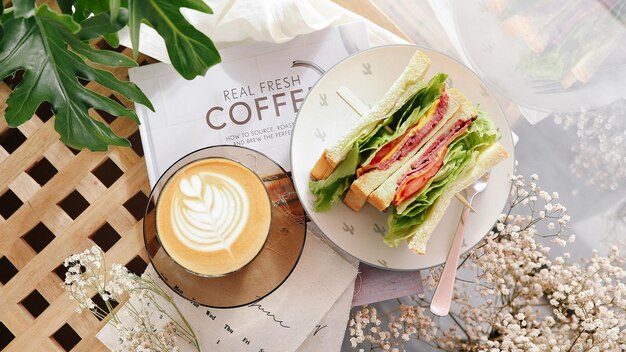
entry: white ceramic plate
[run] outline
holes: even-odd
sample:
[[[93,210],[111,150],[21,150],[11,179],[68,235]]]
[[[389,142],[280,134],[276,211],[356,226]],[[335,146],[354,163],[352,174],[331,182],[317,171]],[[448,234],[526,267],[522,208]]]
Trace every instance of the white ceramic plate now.
[[[378,211],[368,204],[359,212],[354,212],[342,203],[337,203],[329,211],[317,213],[313,209],[314,195],[309,191],[310,171],[326,147],[333,145],[360,117],[335,93],[339,87],[345,86],[368,105],[373,106],[386,92],[408,63],[418,47],[405,45],[394,45],[373,48],[356,54],[337,64],[322,77],[312,89],[301,107],[293,130],[291,147],[292,175],[297,192],[307,213],[329,239],[346,252],[367,264],[394,270],[417,270],[441,264],[446,259],[462,209],[460,202],[453,201],[431,237],[425,255],[416,255],[403,245],[393,248],[387,246],[382,239],[387,229],[387,214]],[[441,71],[449,75],[448,83],[459,89],[472,101],[479,104],[481,109],[489,114],[502,134],[501,142],[509,152],[510,157],[496,166],[492,171],[487,189],[475,197],[473,205],[477,212],[470,214],[466,225],[463,251],[473,247],[489,232],[503,208],[510,190],[510,176],[514,168],[513,145],[511,133],[502,111],[492,94],[475,74],[459,62],[441,53],[419,47],[432,61],[426,80]]]

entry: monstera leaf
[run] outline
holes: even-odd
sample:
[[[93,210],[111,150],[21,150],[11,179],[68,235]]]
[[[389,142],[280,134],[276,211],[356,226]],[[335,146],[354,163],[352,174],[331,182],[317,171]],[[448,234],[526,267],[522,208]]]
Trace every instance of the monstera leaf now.
[[[13,8],[15,17],[30,17],[35,14],[35,10],[34,3],[35,5],[35,0],[16,0],[13,5],[14,9]]]
[[[108,66],[136,66],[135,62],[121,54],[111,51],[97,50],[79,39],[75,34],[81,28],[69,15],[60,15],[50,10],[45,4],[31,12],[23,8],[24,17],[13,16],[3,21],[4,36],[0,42],[0,77],[5,77],[19,70],[25,71],[21,82],[8,97],[5,117],[10,127],[15,127],[30,119],[42,102],[47,101],[51,104],[55,114],[55,128],[60,135],[63,142],[72,147],[80,149],[85,147],[93,151],[107,151],[108,145],[129,146],[129,141],[117,135],[105,124],[91,118],[87,111],[92,108],[102,110],[116,116],[127,116],[138,122],[135,112],[108,98],[86,88],[80,83],[79,79],[94,81],[152,109],[152,105],[138,87],[131,83],[120,81],[111,73],[88,65],[85,60]]]
[[[119,44],[119,39],[117,32],[126,26],[129,17],[127,9],[119,9],[115,19],[112,14],[108,12],[103,12],[92,16],[84,20],[80,24],[80,30],[77,34],[80,39],[87,40],[96,38],[103,36],[112,47],[117,47]]]
[[[168,54],[174,68],[186,79],[192,79],[197,76],[205,74],[208,68],[220,62],[221,59],[212,41],[206,36],[191,25],[181,14],[180,9],[184,7],[206,13],[212,14],[212,9],[201,0],[181,0],[177,1],[165,0],[128,0],[129,6],[129,25],[131,41],[136,57],[139,48],[140,24],[144,23],[154,28],[164,40]]]
[[[9,126],[15,127],[30,119],[42,102],[49,102],[56,116],[55,128],[59,133],[63,142],[75,148],[87,148],[95,151],[106,150],[109,145],[129,146],[129,142],[116,134],[105,124],[92,119],[87,112],[91,109],[102,110],[116,116],[127,116],[138,122],[135,112],[110,99],[84,87],[84,82],[94,81],[128,99],[147,106],[153,110],[152,105],[138,87],[131,83],[119,80],[109,72],[94,67],[86,62],[113,67],[136,66],[134,61],[116,52],[93,48],[86,41],[102,37],[114,48],[119,44],[118,31],[128,24],[136,58],[138,53],[139,29],[141,23],[151,26],[164,38],[170,59],[176,70],[187,80],[206,73],[207,69],[221,61],[220,57],[211,40],[192,26],[180,12],[183,7],[211,14],[211,9],[200,0],[56,0],[64,16],[52,11],[46,5],[36,8],[34,0],[12,0],[12,8],[4,9],[4,1],[0,2],[0,78],[16,74],[19,70],[24,72],[21,82],[8,97],[5,117]]]
[[[1,19],[4,13],[4,6],[2,1],[0,1],[0,39],[1,41],[4,33],[4,32]]]
[[[116,33],[128,24],[128,9],[122,8],[120,0],[58,0],[58,5],[64,14],[71,15],[74,20],[79,23],[81,28],[77,35],[83,40],[87,40],[97,38],[101,36],[113,47],[119,47],[119,35]]]

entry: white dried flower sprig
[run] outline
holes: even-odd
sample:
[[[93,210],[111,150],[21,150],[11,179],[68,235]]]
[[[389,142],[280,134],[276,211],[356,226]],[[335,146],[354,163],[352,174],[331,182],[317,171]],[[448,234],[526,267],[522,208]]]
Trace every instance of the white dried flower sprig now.
[[[78,314],[84,309],[88,310],[100,319],[110,319],[106,322],[110,324],[119,332],[119,341],[116,351],[178,351],[177,338],[191,345],[200,352],[199,342],[193,330],[171,297],[158,286],[150,275],[144,273],[141,277],[129,272],[126,267],[114,263],[107,274],[103,251],[97,245],[81,253],[72,255],[65,259],[64,266],[68,268],[63,286],[73,299],[79,303],[77,310]],[[121,319],[114,311],[112,302],[125,303],[130,323],[125,319]],[[166,323],[160,327],[155,325],[151,318],[154,313],[167,318]],[[91,297],[98,294],[105,304],[106,310],[95,304]],[[173,316],[167,312],[165,305],[173,307],[177,314]]]
[[[554,114],[554,122],[565,130],[574,129],[580,141],[570,148],[574,153],[574,159],[570,166],[570,170],[587,184],[598,186],[604,189],[616,190],[626,184],[626,121],[624,117],[626,113],[626,99],[621,99],[598,109],[576,113]]]
[[[559,194],[546,192],[537,187],[537,175],[531,175],[529,183],[522,176],[514,176],[508,212],[500,216],[494,228],[485,239],[464,257],[461,265],[463,269],[457,278],[452,310],[448,318],[435,318],[428,311],[429,301],[422,295],[415,297],[412,305],[401,305],[395,310],[382,316],[372,307],[365,307],[355,312],[349,323],[350,340],[352,347],[363,350],[404,351],[407,341],[416,340],[433,348],[448,351],[544,351],[561,352],[584,351],[626,351],[626,293],[624,261],[620,256],[618,248],[614,246],[608,256],[600,256],[594,251],[592,258],[579,263],[569,263],[567,253],[553,259],[549,257],[550,248],[544,242],[564,246],[576,238],[566,234],[569,217],[564,206],[555,202]],[[428,273],[425,280],[426,287],[431,290],[435,288],[442,269],[437,267]]]

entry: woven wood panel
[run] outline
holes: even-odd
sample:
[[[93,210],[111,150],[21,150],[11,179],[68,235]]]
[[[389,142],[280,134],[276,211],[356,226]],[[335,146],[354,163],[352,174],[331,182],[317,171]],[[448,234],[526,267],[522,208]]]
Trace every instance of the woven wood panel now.
[[[40,108],[31,120],[15,129],[8,128],[4,117],[0,118],[0,347],[10,351],[53,351],[76,350],[103,351],[107,350],[94,336],[103,323],[89,313],[75,314],[77,304],[69,300],[61,285],[65,270],[60,264],[66,256],[84,250],[96,243],[106,250],[107,263],[121,263],[136,271],[143,271],[147,261],[143,248],[141,224],[142,215],[150,189],[137,125],[126,117],[116,118],[106,113],[91,111],[91,116],[110,125],[117,134],[129,138],[133,144],[132,148],[113,148],[108,152],[74,151],[63,144],[54,130],[54,119],[48,104]],[[7,97],[20,80],[20,74],[0,82],[0,114],[4,116]],[[101,94],[120,100],[127,106],[133,105],[93,82],[86,86]],[[127,69],[113,69],[113,73],[120,79],[127,80]],[[156,61],[142,55],[139,61],[144,64]],[[120,48],[123,53],[130,56],[130,49]],[[107,43],[99,42],[94,44],[104,48]]]

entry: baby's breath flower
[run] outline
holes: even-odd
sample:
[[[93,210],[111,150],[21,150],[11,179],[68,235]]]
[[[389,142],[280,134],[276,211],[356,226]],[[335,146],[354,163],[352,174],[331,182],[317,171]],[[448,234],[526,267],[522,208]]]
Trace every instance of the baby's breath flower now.
[[[573,173],[587,184],[597,186],[604,189],[615,190],[624,185],[626,180],[626,170],[623,157],[626,153],[626,144],[624,140],[626,128],[626,121],[623,117],[626,110],[626,100],[622,99],[604,107],[590,111],[583,111],[579,113],[571,113],[555,115],[555,122],[558,121],[560,126],[566,130],[573,127],[576,131],[579,138],[579,144],[572,146],[574,160],[570,165],[570,169]]]
[[[179,351],[176,342],[180,339],[193,346],[199,351],[201,350],[194,332],[182,316],[177,317],[183,322],[166,321],[162,326],[155,325],[152,319],[152,310],[164,314],[162,303],[154,304],[149,308],[145,305],[141,305],[142,309],[133,306],[133,300],[139,301],[146,300],[156,302],[157,298],[165,301],[172,305],[176,304],[164,291],[160,290],[154,281],[148,276],[139,277],[131,273],[123,266],[119,264],[113,264],[108,274],[110,280],[105,282],[106,269],[104,264],[104,253],[97,245],[81,253],[71,255],[64,260],[63,265],[68,268],[63,286],[69,294],[70,299],[79,302],[75,312],[79,313],[86,309],[101,319],[110,314],[111,318],[107,321],[119,332],[119,343],[114,351]],[[108,302],[125,303],[132,307],[124,312],[135,321],[128,326],[122,322],[112,310],[113,305]],[[106,304],[106,308],[96,306],[92,299],[94,294],[99,295]],[[129,296],[131,300],[126,302]]]
[[[565,207],[553,201],[559,198],[557,193],[543,191],[536,182],[540,177],[532,174],[528,185],[522,176],[512,176],[513,185],[510,195],[511,212],[499,216],[494,229],[462,261],[465,272],[476,273],[474,277],[459,278],[453,299],[452,317],[443,324],[444,318],[434,319],[427,310],[429,303],[425,294],[415,297],[416,305],[400,305],[397,314],[391,314],[384,325],[372,307],[358,310],[350,321],[351,328],[355,319],[361,322],[349,331],[357,348],[368,344],[370,350],[404,350],[404,342],[416,339],[441,350],[485,351],[617,351],[626,350],[626,291],[624,262],[617,247],[612,248],[609,256],[601,256],[596,252],[582,263],[569,263],[570,254],[566,253],[553,259],[549,258],[550,248],[542,238],[547,238],[560,247],[574,241],[575,235],[565,234],[570,218]],[[425,280],[426,289],[432,290],[436,287],[443,268],[438,267],[428,271]],[[531,208],[533,216],[514,213],[517,206]],[[541,229],[548,229],[550,233],[543,234]],[[540,221],[548,224],[539,228]]]

